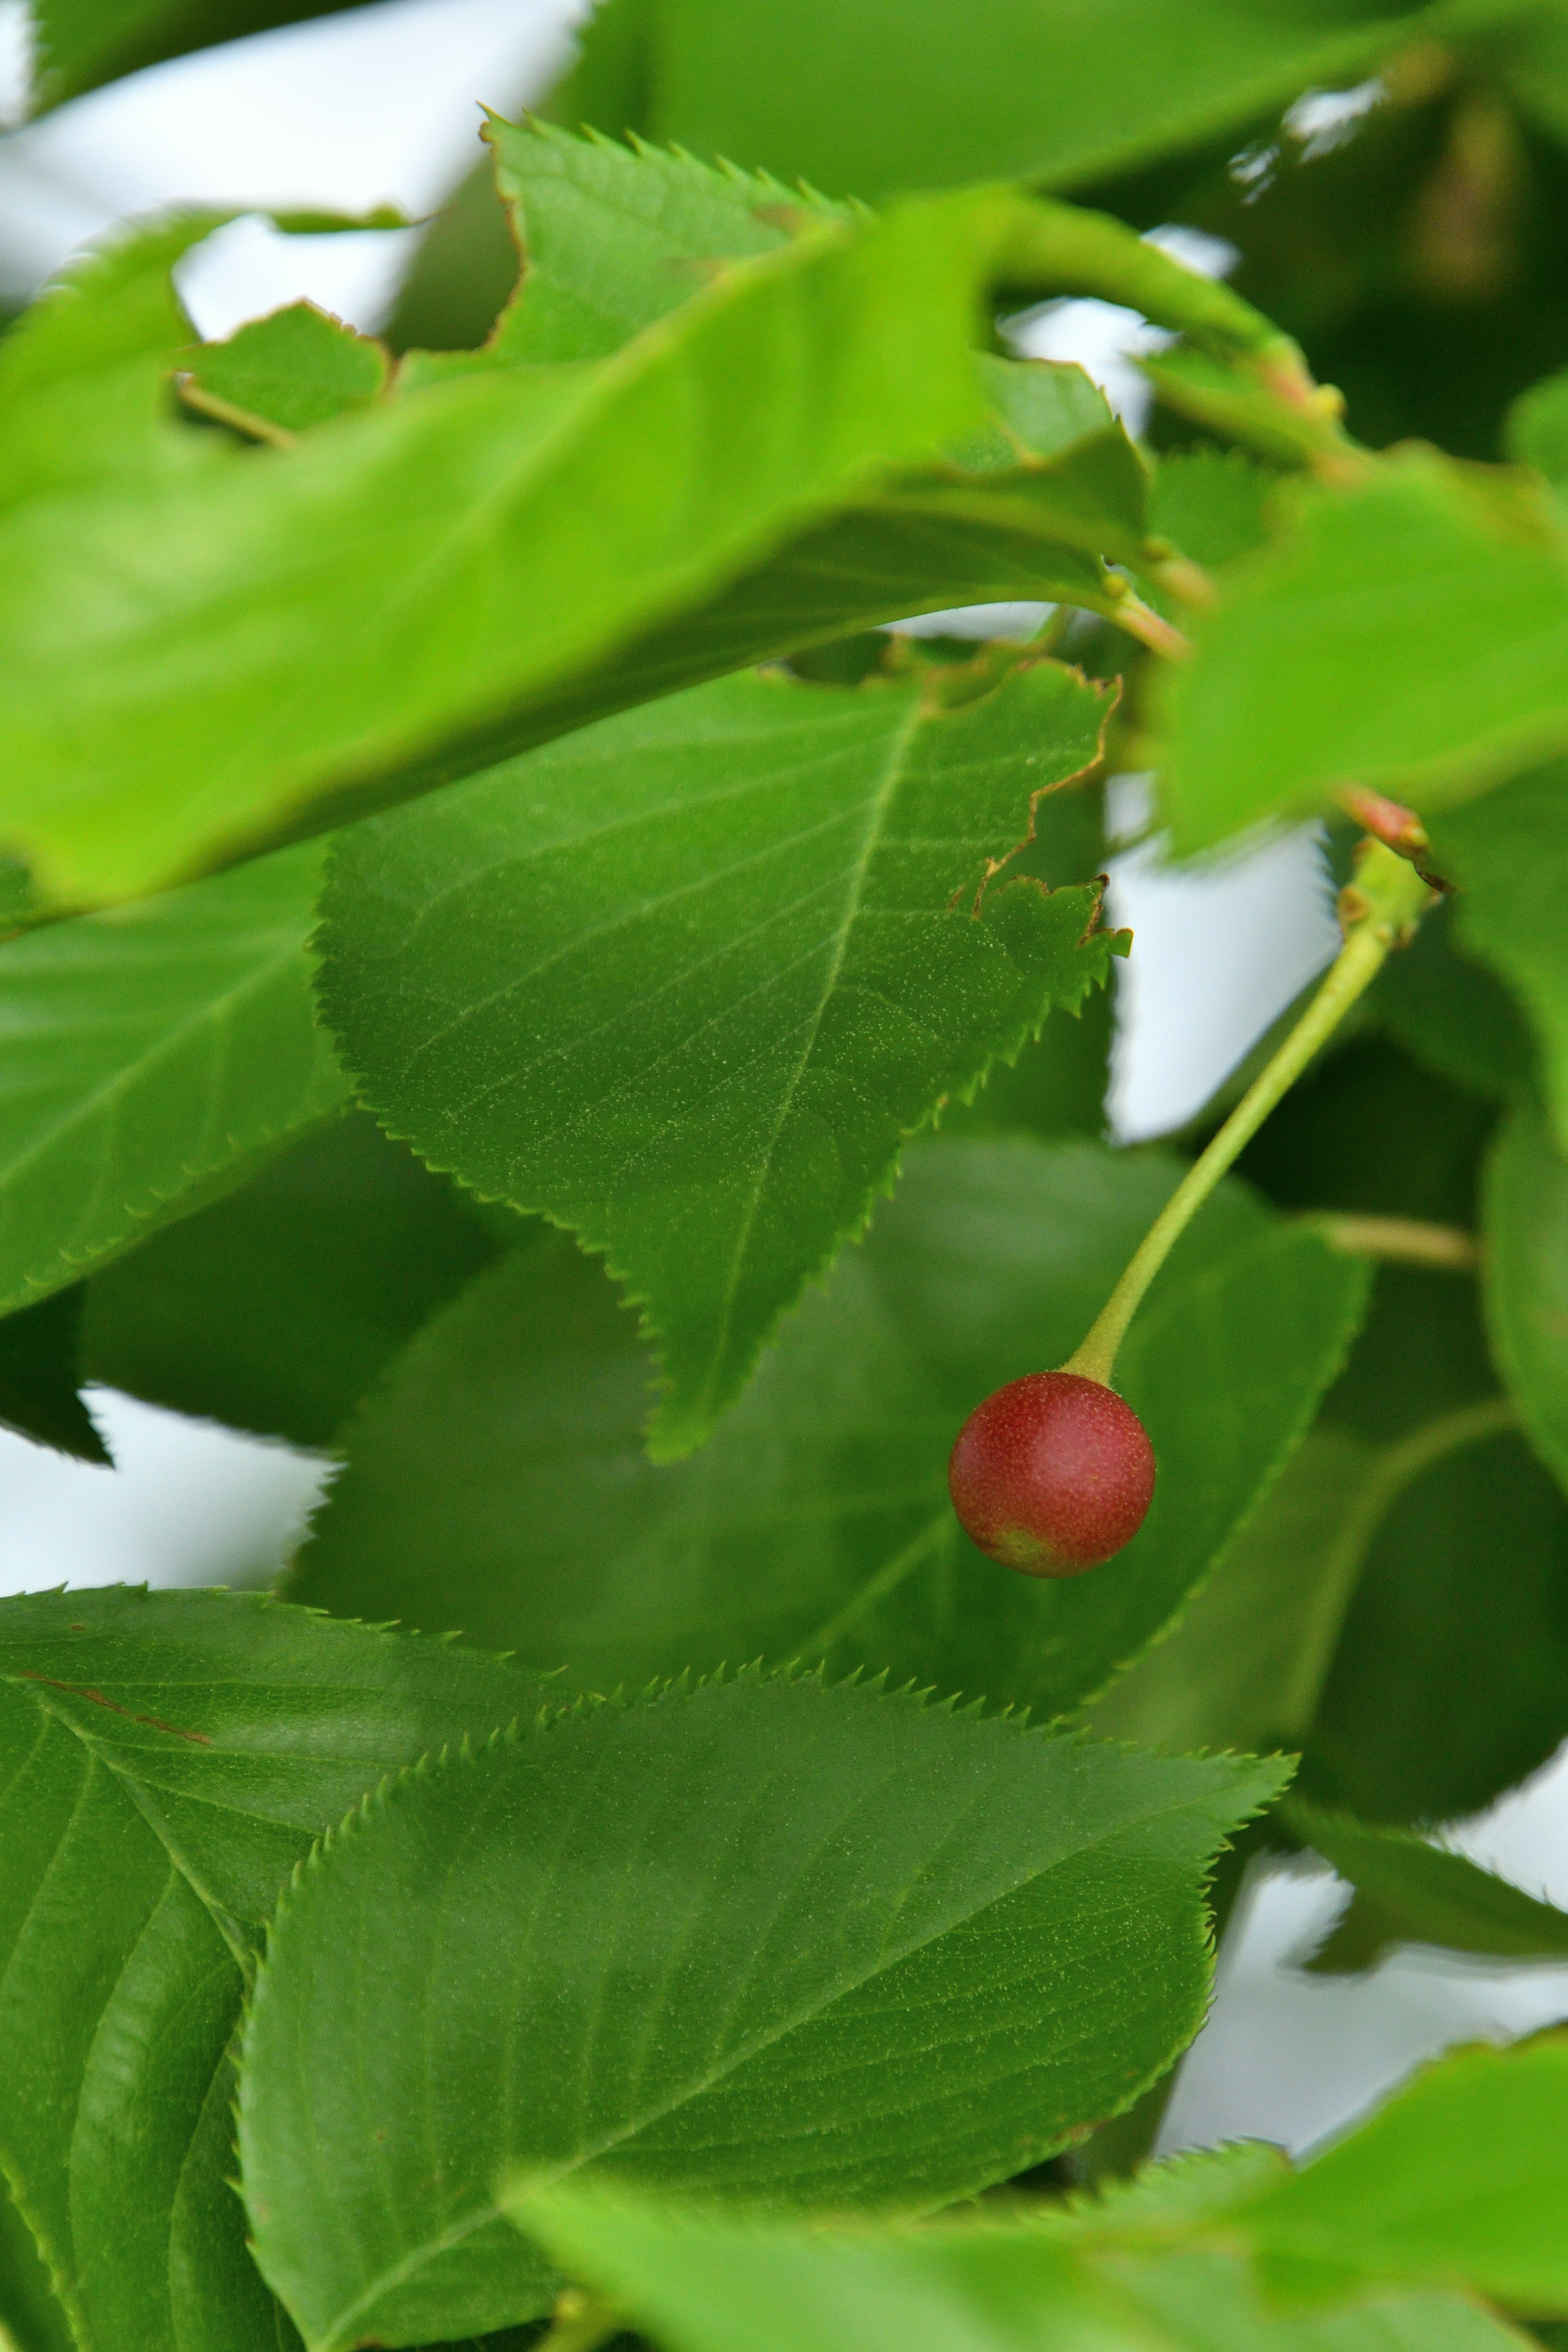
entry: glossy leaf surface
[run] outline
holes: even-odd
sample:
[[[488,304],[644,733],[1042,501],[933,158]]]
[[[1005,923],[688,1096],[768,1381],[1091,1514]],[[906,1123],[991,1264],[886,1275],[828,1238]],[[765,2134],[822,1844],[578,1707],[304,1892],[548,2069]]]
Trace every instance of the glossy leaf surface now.
[[[1034,796],[1079,773],[1097,759],[1107,699],[1073,673],[1045,663],[953,712],[930,706],[916,686],[846,692],[745,677],[622,718],[355,834],[342,844],[323,907],[321,1000],[363,1095],[390,1129],[479,1193],[574,1227],[642,1307],[668,1383],[650,1440],[661,1457],[691,1450],[738,1391],[779,1316],[865,1219],[905,1137],[1021,1048],[1048,1013],[1074,1013],[1125,938],[1096,931],[1100,889],[1091,875],[1056,891],[1006,877],[1005,861],[1029,833]]]
[[[1152,1435],[1160,1472],[1150,1518],[1121,1557],[1085,1579],[1045,1584],[997,1569],[963,1537],[946,1497],[946,1458],[962,1420],[993,1387],[1069,1354],[1177,1176],[1171,1160],[1002,1139],[911,1149],[899,1195],[785,1328],[749,1392],[705,1452],[681,1465],[650,1465],[637,1442],[648,1364],[603,1276],[564,1247],[496,1270],[427,1328],[344,1437],[351,1461],[295,1573],[298,1596],[347,1612],[374,1604],[434,1631],[453,1625],[598,1690],[739,1659],[806,1655],[1050,1714],[1078,1705],[1144,1646],[1224,1549],[1300,1434],[1352,1331],[1364,1289],[1361,1268],[1268,1217],[1235,1186],[1211,1203],[1132,1329],[1117,1378]]]
[[[255,863],[241,871],[126,908],[37,929],[0,945],[0,1311],[24,1307],[68,1284],[243,1177],[256,1160],[341,1113],[349,1097],[330,1040],[316,1021],[306,949],[322,866],[322,850],[310,845]]]
[[[447,1742],[479,1738],[537,1705],[538,1685],[495,1661],[453,1648],[333,1624],[255,1596],[110,1590],[0,1600],[0,2158],[82,2342],[98,2352],[279,2351],[279,2320],[245,2248],[242,2212],[233,2193],[231,2043],[254,1951],[279,1890],[316,1834],[396,1768]]]
[[[400,1783],[317,1856],[279,1912],[249,2017],[241,2082],[241,2160],[258,2258],[314,2351],[511,2323],[548,2306],[548,2276],[496,2204],[501,2175],[516,2165],[781,2206],[928,2209],[1016,2170],[1129,2101],[1196,2028],[1206,1992],[1200,1874],[1226,1831],[1278,1790],[1289,1769],[1277,1761],[1160,1759],[1079,1745],[860,1686],[746,1676],[620,1706],[591,1706]]]

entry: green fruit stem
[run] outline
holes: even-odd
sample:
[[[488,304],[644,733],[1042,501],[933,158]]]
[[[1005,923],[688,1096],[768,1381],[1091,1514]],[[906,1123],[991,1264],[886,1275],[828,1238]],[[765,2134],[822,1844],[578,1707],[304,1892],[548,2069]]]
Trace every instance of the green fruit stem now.
[[[1359,845],[1352,880],[1341,896],[1339,909],[1344,946],[1304,1014],[1183,1181],[1131,1258],[1100,1315],[1063,1370],[1110,1384],[1118,1351],[1133,1316],[1173,1246],[1215,1186],[1381,968],[1391,950],[1408,940],[1436,894],[1410,862],[1371,837]]]

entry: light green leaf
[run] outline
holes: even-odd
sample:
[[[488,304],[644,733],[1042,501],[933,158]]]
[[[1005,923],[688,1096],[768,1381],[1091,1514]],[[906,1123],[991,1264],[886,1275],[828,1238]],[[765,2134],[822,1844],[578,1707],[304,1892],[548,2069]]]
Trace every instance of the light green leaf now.
[[[1568,2205],[1568,2037],[1555,2032],[1505,2051],[1479,2046],[1453,2054],[1422,2072],[1365,2123],[1236,2217],[1236,2229],[1280,2278],[1310,2284],[1313,2271],[1467,2284],[1514,2308],[1548,2315],[1568,2313],[1568,2241],[1561,2224]]]
[[[384,349],[305,300],[242,326],[227,341],[200,345],[179,377],[181,393],[188,406],[260,438],[286,444],[298,433],[373,403],[384,389],[390,365]]]
[[[329,1039],[316,1022],[306,950],[323,859],[320,845],[283,851],[237,872],[135,906],[37,929],[0,945],[0,1313],[35,1303],[241,1180],[261,1158],[341,1112],[349,1096]]]
[[[1356,1890],[1353,1901],[1309,1965],[1319,1973],[1359,1972],[1374,1965],[1390,1948],[1415,1944],[1513,1959],[1568,1960],[1568,1916],[1452,1851],[1405,1832],[1373,1827],[1293,1799],[1281,1811],[1284,1825],[1322,1856]]]
[[[1568,882],[1568,765],[1559,763],[1517,780],[1472,806],[1445,812],[1430,827],[1442,870],[1458,884],[1455,904],[1459,940],[1469,953],[1505,982],[1519,999],[1540,1050],[1541,1079],[1560,1145],[1568,1150],[1568,944],[1561,917],[1564,887]]]
[[[233,2074],[228,2053],[256,1945],[280,1887],[314,1837],[390,1771],[446,1742],[487,1733],[538,1704],[538,1685],[500,1663],[456,1649],[331,1623],[257,1596],[109,1591],[0,1600],[0,2169],[25,2210],[79,2339],[96,2352],[277,2352],[288,2335],[245,2250],[242,2212],[231,2189]]]
[[[1488,1318],[1494,1349],[1536,1450],[1568,1486],[1568,1166],[1539,1111],[1526,1106],[1516,1111],[1501,1129],[1489,1161],[1485,1196],[1485,1274]]]
[[[342,845],[323,903],[321,1003],[366,1101],[429,1162],[489,1197],[574,1227],[640,1304],[668,1384],[649,1439],[657,1459],[691,1451],[739,1391],[780,1315],[864,1221],[907,1136],[1031,1038],[1049,1011],[1074,1013],[1127,938],[1097,930],[1100,884],[1077,874],[1058,891],[1006,877],[1005,862],[1030,832],[1034,799],[1096,761],[1109,700],[1074,672],[1043,663],[1016,672],[984,698],[947,711],[915,685],[839,690],[743,676],[616,719],[416,807],[357,828]]]
[[[0,1321],[0,1425],[84,1461],[108,1465],[111,1458],[79,1393],[84,1377],[80,1347],[81,1295],[75,1288],[57,1293]]]
[[[721,265],[779,250],[808,226],[851,219],[849,209],[766,176],[707,165],[679,151],[574,137],[532,117],[516,125],[491,117],[483,132],[494,154],[497,189],[509,208],[524,263],[524,278],[499,325],[487,355],[510,364],[608,357],[642,330],[683,304]]]
[[[592,122],[615,136],[628,129],[858,196],[994,176],[1068,188],[1205,142],[1276,110],[1313,82],[1338,87],[1373,70],[1390,47],[1415,39],[1428,11],[1322,7],[1302,0],[1260,8],[1243,0],[1110,0],[1087,15],[1079,0],[994,0],[973,18],[937,0],[795,0],[788,8],[754,0],[608,0],[588,28],[584,60],[552,101],[558,121]]]
[[[742,2342],[760,2352],[1028,2352],[1047,2344],[1053,2352],[1522,2352],[1524,2339],[1467,2300],[1439,2294],[1373,2294],[1351,2308],[1308,2315],[1284,2312],[1261,2296],[1235,2255],[1194,2250],[1095,2258],[1096,2216],[1068,2232],[1019,2219],[915,2231],[825,2230],[684,2210],[596,2188],[531,2189],[521,2179],[506,2200],[515,2221],[626,2312],[668,2352],[731,2352]],[[1274,2152],[1237,2147],[1215,2158],[1152,2168],[1135,2187],[1163,2191],[1167,2224],[1201,2221],[1202,2205],[1189,2216],[1159,2176],[1213,2170],[1212,2187],[1228,2203]],[[1127,2230],[1133,2215],[1125,2203],[1105,2216],[1106,2227]],[[1150,2235],[1160,2231],[1149,2199]]]
[[[1289,1768],[1251,1759],[1160,1759],[1058,1739],[868,1686],[749,1675],[619,1706],[589,1706],[394,1785],[315,1857],[279,1911],[249,2014],[241,2084],[241,2166],[258,2261],[315,2352],[502,2326],[547,2307],[549,2281],[496,2203],[503,2174],[517,2167],[781,2206],[928,2210],[1024,2168],[1130,2102],[1195,2030],[1208,1990],[1200,1876],[1224,1834],[1279,1791]]]
[[[1194,624],[1194,657],[1165,677],[1161,700],[1167,743],[1163,791],[1182,848],[1199,850],[1267,817],[1311,814],[1348,782],[1384,791],[1426,810],[1488,786],[1568,740],[1568,541],[1545,497],[1519,478],[1455,466],[1430,451],[1409,449],[1342,488],[1287,485],[1275,497],[1285,525],[1276,545],[1236,570],[1215,611]]]
[[[189,341],[166,286],[174,253],[214,225],[209,215],[88,267],[12,331],[0,352],[0,438],[12,503],[0,526],[0,715],[9,758],[5,846],[26,856],[46,901],[130,894],[475,770],[610,709],[911,610],[1023,591],[1131,615],[1135,606],[1099,559],[1123,535],[1116,515],[1085,514],[1081,484],[1049,463],[978,473],[941,456],[989,422],[984,375],[972,348],[979,305],[996,280],[1037,291],[1098,289],[1133,299],[1256,379],[1300,372],[1294,347],[1230,291],[1184,270],[1110,219],[985,190],[905,205],[865,222],[821,225],[776,251],[732,266],[605,361],[473,373],[334,420],[285,450],[256,450],[170,417],[163,378]],[[116,371],[99,356],[124,343],[132,356]]]
[[[85,1377],[179,1412],[312,1447],[327,1447],[377,1375],[433,1312],[499,1254],[468,1203],[361,1117],[344,1121],[283,1155],[222,1202],[182,1220],[95,1276],[85,1287],[82,1351]],[[520,1243],[531,1230],[514,1220]]]
[[[392,1612],[434,1630],[454,1625],[597,1689],[755,1656],[822,1658],[1052,1714],[1079,1705],[1142,1649],[1222,1553],[1308,1423],[1355,1325],[1365,1281],[1359,1266],[1265,1215],[1234,1185],[1211,1203],[1130,1335],[1118,1380],[1152,1433],[1160,1475],[1150,1519],[1122,1556],[1083,1580],[1050,1584],[1001,1571],[967,1543],[946,1499],[946,1458],[963,1418],[994,1386],[1069,1353],[1180,1173],[1173,1160],[1021,1139],[925,1144],[910,1152],[899,1196],[879,1211],[865,1247],[842,1258],[826,1295],[810,1296],[709,1448],[680,1465],[650,1465],[637,1441],[649,1366],[606,1283],[566,1248],[495,1270],[427,1327],[344,1436],[351,1460],[296,1570],[298,1596],[341,1612]]]

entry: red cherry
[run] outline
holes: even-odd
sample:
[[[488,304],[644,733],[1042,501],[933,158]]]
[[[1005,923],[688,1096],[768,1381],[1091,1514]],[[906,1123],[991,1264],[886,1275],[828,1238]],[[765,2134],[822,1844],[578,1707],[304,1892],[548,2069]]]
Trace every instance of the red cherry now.
[[[1076,1373],[1048,1370],[1013,1381],[984,1400],[963,1424],[950,1457],[949,1481],[954,1510],[973,1541],[991,1558],[1024,1574],[1057,1578],[1075,1576],[1107,1560],[1128,1543],[1144,1520],[1152,1495],[1156,1465],[1149,1437],[1135,1412],[1109,1387]]]

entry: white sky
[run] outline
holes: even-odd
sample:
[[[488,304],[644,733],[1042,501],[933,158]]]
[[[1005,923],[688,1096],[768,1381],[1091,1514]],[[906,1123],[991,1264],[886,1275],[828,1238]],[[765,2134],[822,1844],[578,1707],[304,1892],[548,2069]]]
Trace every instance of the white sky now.
[[[546,88],[563,55],[579,0],[384,0],[383,5],[182,59],[108,88],[0,142],[0,291],[24,292],[114,219],[183,200],[431,210],[475,158],[479,102],[513,110]],[[1343,1896],[1337,1881],[1273,1879],[1255,1895],[1215,2016],[1184,2071],[1164,2144],[1256,2131],[1300,2145],[1336,2125],[1422,2054],[1475,2033],[1514,2034],[1568,2011],[1568,1973],[1391,1962],[1363,1983],[1308,1979],[1281,1964]],[[0,1433],[0,1592],[69,1581],[192,1583],[263,1577],[293,1538],[325,1476],[321,1462],[101,1392],[92,1399],[121,1466],[113,1474],[73,1464]],[[1123,988],[1112,1110],[1129,1139],[1182,1120],[1333,950],[1314,845],[1300,835],[1203,874],[1170,872],[1154,845],[1115,862],[1111,914],[1137,933]],[[182,283],[203,332],[213,336],[303,294],[374,331],[389,303],[407,240],[395,236],[286,239],[252,218],[208,243]],[[1470,1831],[1472,1843],[1511,1876],[1568,1903],[1568,1770],[1557,1769]],[[1019,341],[1037,355],[1079,359],[1135,419],[1142,387],[1127,359],[1150,332],[1133,315],[1076,301],[1038,312]],[[0,120],[20,82],[23,12],[16,0],[0,0]],[[1136,823],[1138,785],[1131,779],[1117,797],[1124,821]],[[1219,270],[1226,254],[1183,246],[1184,257]]]

